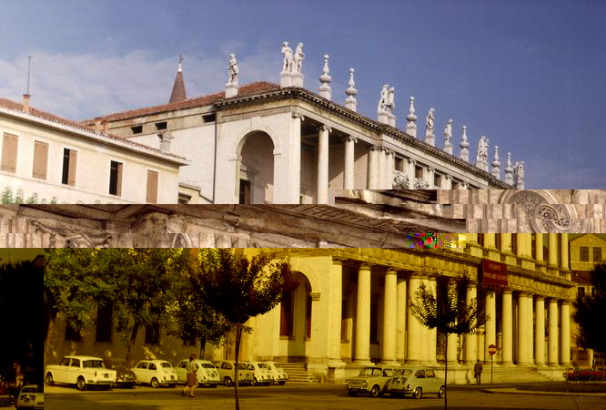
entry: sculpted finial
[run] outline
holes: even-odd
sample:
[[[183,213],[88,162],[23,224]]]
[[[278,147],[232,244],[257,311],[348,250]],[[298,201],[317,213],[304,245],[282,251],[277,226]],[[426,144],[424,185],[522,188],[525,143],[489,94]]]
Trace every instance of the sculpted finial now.
[[[348,87],[345,91],[347,97],[345,101],[345,107],[353,111],[357,111],[357,99],[356,101],[357,89],[355,88],[354,73],[354,68],[350,68],[350,73]]]

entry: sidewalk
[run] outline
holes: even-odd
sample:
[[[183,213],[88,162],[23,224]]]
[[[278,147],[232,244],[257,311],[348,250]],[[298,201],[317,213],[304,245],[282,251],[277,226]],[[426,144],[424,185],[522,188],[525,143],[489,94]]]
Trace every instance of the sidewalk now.
[[[575,395],[583,395],[606,396],[606,384],[578,384],[562,382],[535,382],[522,384],[516,383],[488,384],[453,385],[448,387],[449,390],[479,390],[490,393],[513,393],[524,394]]]

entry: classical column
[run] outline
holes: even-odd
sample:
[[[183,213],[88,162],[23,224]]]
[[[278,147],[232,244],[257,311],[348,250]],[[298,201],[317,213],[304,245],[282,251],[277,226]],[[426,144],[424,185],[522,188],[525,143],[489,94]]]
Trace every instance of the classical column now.
[[[393,269],[389,268],[386,273],[384,288],[384,301],[383,324],[382,351],[382,358],[381,362],[387,364],[396,364],[396,324],[397,302],[397,272]]]
[[[290,167],[288,188],[288,197],[289,195],[288,203],[295,204],[299,204],[300,200],[301,154],[301,124],[304,118],[301,114],[296,113],[292,113],[293,120],[291,126],[290,151]]]
[[[558,302],[556,298],[551,298],[549,302],[549,325],[548,348],[548,363],[550,366],[554,366],[558,365]]]
[[[561,324],[560,347],[560,366],[566,366],[570,365],[570,305],[568,301],[562,301],[561,308]]]
[[[517,364],[526,366],[532,364],[532,297],[527,294],[523,293],[519,295],[519,309],[518,332],[518,359]]]
[[[569,252],[568,233],[562,233],[560,234],[561,242],[561,269],[566,271],[570,270],[569,265]]]
[[[501,364],[512,364],[513,356],[513,315],[512,290],[504,290],[502,297],[502,345],[500,346],[501,350]]]
[[[512,248],[512,240],[511,233],[501,233],[501,251],[505,253],[513,253]]]
[[[368,178],[368,189],[378,189],[378,180],[379,174],[378,170],[379,166],[379,159],[378,159],[380,147],[372,146],[369,150]]]
[[[403,362],[406,357],[406,338],[405,340],[406,333],[407,293],[407,284],[405,278],[398,278],[396,291],[397,295],[396,324],[396,360]]]
[[[350,190],[354,190],[354,172],[355,152],[355,148],[356,138],[349,136],[345,137],[345,149],[344,172],[344,189]]]
[[[537,296],[535,303],[536,318],[535,319],[535,364],[538,366],[545,366],[545,310],[544,297],[540,296]]]
[[[330,367],[341,366],[343,363],[341,359],[341,334],[342,312],[342,302],[343,260],[334,258],[332,262],[330,277],[330,295],[328,312],[326,312],[328,319],[328,358]]]
[[[395,164],[395,153],[389,149],[386,154],[387,155],[386,160],[385,184],[385,189],[393,189],[393,184]]]
[[[356,363],[365,364],[370,361],[370,333],[371,319],[370,315],[371,305],[371,268],[367,265],[363,265],[359,267],[358,278],[357,301],[355,333],[355,354],[354,358]]]
[[[541,233],[536,233],[535,236],[535,258],[537,262],[541,262],[544,260],[543,255],[543,234]]]
[[[487,248],[495,248],[496,246],[495,233],[485,233],[484,236],[484,247]]]
[[[557,237],[555,233],[548,233],[548,238],[549,258],[548,263],[550,267],[557,267],[558,263],[558,260]]]
[[[328,175],[329,169],[329,134],[331,130],[329,126],[324,125],[319,128],[318,147],[318,157],[317,190],[317,204],[324,204],[328,203],[328,197],[329,179]]]
[[[465,360],[468,365],[476,362],[477,358],[477,338],[476,334],[465,334]],[[475,298],[477,303],[477,289],[475,284],[469,284],[467,288],[466,297],[466,304],[470,305]]]
[[[410,308],[410,304],[415,300],[416,294],[423,282],[422,278],[418,276],[412,276],[409,281],[408,292],[408,299],[409,303],[407,311],[407,347],[406,362],[421,363],[425,360],[425,347],[428,342],[425,338],[425,333],[423,325],[412,315],[412,311]]]
[[[487,290],[486,295],[485,304],[486,314],[488,318],[485,324],[485,336],[484,357],[489,357],[487,352],[488,346],[492,344],[497,345],[496,336],[496,294],[494,290]]]
[[[531,233],[517,233],[517,250],[516,254],[521,257],[531,258],[532,254],[531,249]]]
[[[386,160],[386,155],[387,151],[383,148],[381,148],[378,152],[378,175],[377,188],[380,189],[385,189],[385,182],[386,166],[387,158]]]

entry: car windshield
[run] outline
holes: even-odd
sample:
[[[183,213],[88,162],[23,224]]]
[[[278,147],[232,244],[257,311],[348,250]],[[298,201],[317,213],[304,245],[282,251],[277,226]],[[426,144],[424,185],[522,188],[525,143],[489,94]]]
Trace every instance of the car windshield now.
[[[282,369],[283,368],[282,364],[278,363],[274,363],[273,366],[278,369]]]
[[[162,368],[170,368],[172,367],[170,363],[168,362],[162,362],[161,365]]]
[[[27,393],[36,392],[37,390],[38,389],[34,386],[25,386],[27,387],[23,387],[21,391],[23,393]]]
[[[84,361],[83,362],[83,367],[86,368],[105,368],[104,365],[103,360],[86,360]]]
[[[249,368],[247,364],[242,363],[238,363],[238,369],[243,370],[249,370]]]
[[[382,368],[370,367],[366,367],[361,370],[359,376],[381,376],[382,372]]]
[[[265,364],[261,363],[260,364],[259,362],[258,367],[262,369],[266,369],[267,367]]]
[[[201,367],[206,368],[215,369],[215,366],[213,364],[209,363],[203,363],[202,362]]]
[[[403,370],[401,374],[406,377],[410,376],[412,374],[412,370],[410,369],[407,369]]]

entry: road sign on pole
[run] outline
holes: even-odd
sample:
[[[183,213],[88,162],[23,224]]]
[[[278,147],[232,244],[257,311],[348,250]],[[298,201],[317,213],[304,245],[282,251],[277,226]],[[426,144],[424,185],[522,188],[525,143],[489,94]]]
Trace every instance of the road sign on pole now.
[[[494,359],[494,355],[497,351],[498,350],[496,345],[492,344],[490,345],[489,345],[487,350],[491,357],[491,385],[493,382],[493,375]]]

